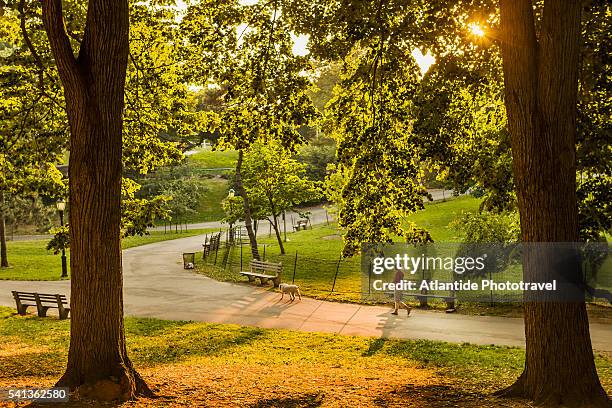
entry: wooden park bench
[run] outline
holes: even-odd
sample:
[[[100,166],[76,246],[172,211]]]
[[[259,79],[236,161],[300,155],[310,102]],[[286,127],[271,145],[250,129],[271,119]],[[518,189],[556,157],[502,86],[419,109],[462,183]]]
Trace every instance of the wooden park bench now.
[[[306,219],[298,219],[294,225],[293,226],[293,227],[295,231],[299,231],[301,229],[306,230],[308,225],[308,220]]]
[[[71,309],[67,307],[68,303],[65,295],[55,294],[46,294],[29,292],[11,291],[15,300],[17,308],[17,312],[21,315],[25,315],[28,307],[33,306],[37,307],[38,317],[46,317],[48,309],[53,308],[59,309],[59,319],[66,319]]]
[[[211,235],[210,240],[208,238],[205,238],[205,242],[202,244],[203,248],[203,254],[202,258],[204,259],[210,254],[215,251],[219,250],[221,236],[221,232],[219,232],[219,233]]]
[[[251,260],[249,264],[250,271],[242,271],[239,273],[249,278],[249,282],[253,282],[257,279],[260,279],[262,285],[266,284],[270,280],[274,282],[274,287],[278,287],[281,283],[282,267],[282,263],[277,263],[255,260]]]

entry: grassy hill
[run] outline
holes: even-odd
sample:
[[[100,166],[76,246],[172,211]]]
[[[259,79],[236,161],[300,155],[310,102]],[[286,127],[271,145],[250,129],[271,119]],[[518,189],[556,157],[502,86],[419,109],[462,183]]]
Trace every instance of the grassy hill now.
[[[194,154],[188,156],[188,162],[199,168],[206,169],[221,169],[234,168],[238,157],[238,152],[234,150],[220,151],[213,151],[209,148],[202,148]]]

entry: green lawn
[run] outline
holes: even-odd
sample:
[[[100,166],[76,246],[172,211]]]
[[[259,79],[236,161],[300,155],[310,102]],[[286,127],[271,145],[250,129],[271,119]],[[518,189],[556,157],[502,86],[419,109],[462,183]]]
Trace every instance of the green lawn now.
[[[465,213],[470,213],[477,212],[480,204],[482,200],[467,196],[462,196],[451,200],[433,202],[426,205],[424,209],[410,215],[406,220],[414,222],[418,226],[427,229],[435,242],[460,242],[461,238],[460,234],[448,225]]]
[[[223,151],[213,151],[209,148],[205,149],[201,149],[196,153],[187,157],[187,162],[193,170],[193,172],[201,177],[206,190],[196,208],[196,213],[187,215],[180,220],[187,223],[195,223],[211,221],[218,221],[225,216],[221,206],[221,202],[227,195],[230,187],[227,175],[229,171],[225,169],[233,169],[236,163],[238,152],[233,150]]]
[[[234,168],[238,157],[238,152],[234,150],[218,151],[213,151],[209,149],[203,149],[192,155],[188,156],[188,162],[200,168],[211,169],[219,169]]]
[[[46,250],[47,240],[35,240],[31,241],[11,241],[7,242],[7,250],[10,267],[0,269],[0,280],[59,280],[61,273],[61,259],[60,255],[55,255],[50,251]],[[186,237],[203,234],[212,231],[201,229],[199,230],[190,230],[180,233],[168,233],[166,234],[162,231],[151,231],[149,235],[131,237],[125,238],[122,242],[122,248],[124,249],[156,242]],[[69,250],[67,255],[69,258]]]
[[[328,398],[345,389],[372,389],[373,397],[388,393],[387,386],[410,383],[416,387],[440,383],[451,387],[466,398],[476,391],[482,398],[491,391],[509,385],[521,372],[524,360],[524,350],[516,348],[454,344],[422,340],[408,341],[347,336],[213,324],[126,317],[126,333],[129,353],[137,367],[153,385],[167,383],[174,387],[176,383],[193,386],[192,381],[210,378],[210,384],[197,383],[197,387],[210,388],[210,398],[221,398],[225,391],[230,399],[242,393],[232,385],[238,379],[253,384],[243,392],[256,395],[268,389],[276,390],[280,386],[287,392],[313,387],[323,389]],[[0,313],[0,385],[17,381],[25,385],[40,385],[62,374],[69,342],[69,321],[60,321],[54,318],[20,317],[13,314],[14,310],[2,307]],[[596,361],[603,386],[610,392],[612,385],[612,360],[598,355]],[[345,379],[339,383],[335,382],[334,376]],[[447,392],[441,387],[439,398]],[[165,396],[172,391],[164,389]],[[354,398],[350,391],[346,397]],[[414,393],[425,391],[420,388]]]
[[[334,223],[330,225],[316,226],[312,229],[287,234],[289,240],[285,245],[286,255],[280,255],[279,247],[274,236],[261,238],[257,241],[261,245],[260,252],[263,256],[264,248],[266,260],[282,262],[284,266],[284,281],[292,281],[295,268],[295,283],[299,284],[302,292],[308,296],[333,300],[356,302],[362,302],[361,256],[339,260],[343,244],[340,233]],[[456,199],[426,204],[425,209],[410,216],[408,220],[427,228],[435,241],[459,241],[459,233],[448,227],[449,223],[466,211],[477,211],[480,200],[470,197],[461,197]],[[246,278],[239,274],[239,270],[246,268],[251,257],[247,246],[233,248],[228,254],[221,250],[215,263],[211,256],[208,263],[199,263],[198,270],[214,279],[238,282],[246,281]],[[267,224],[261,224],[261,228],[268,230]]]
[[[189,223],[195,223],[211,221],[220,221],[225,215],[221,206],[221,201],[227,197],[229,189],[229,180],[219,177],[205,179],[204,183],[206,190],[201,199],[196,210],[196,213],[183,217],[183,221]]]

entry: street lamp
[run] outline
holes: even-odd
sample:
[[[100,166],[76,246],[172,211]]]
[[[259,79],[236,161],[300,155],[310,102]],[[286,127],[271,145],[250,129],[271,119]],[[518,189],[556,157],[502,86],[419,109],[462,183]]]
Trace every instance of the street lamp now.
[[[62,199],[63,200],[59,200],[56,204],[57,209],[59,213],[60,220],[60,224],[63,228],[64,224],[64,213],[66,205],[66,202]],[[68,277],[67,270],[67,263],[65,250],[62,246],[62,257],[61,255],[62,263],[62,273],[61,277],[64,278]]]

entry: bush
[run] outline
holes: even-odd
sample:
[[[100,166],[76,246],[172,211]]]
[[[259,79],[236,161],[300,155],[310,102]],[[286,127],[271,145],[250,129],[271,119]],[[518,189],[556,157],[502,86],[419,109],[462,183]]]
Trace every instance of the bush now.
[[[470,256],[485,249],[488,256],[485,261],[485,268],[479,271],[473,270],[466,274],[470,276],[484,276],[490,272],[495,273],[504,271],[509,265],[520,254],[516,245],[520,239],[520,229],[518,212],[500,213],[482,212],[480,213],[468,213],[452,222],[450,225],[464,234],[464,239],[457,252],[457,256],[461,257]]]
[[[327,165],[336,161],[335,154],[335,145],[306,145],[301,150],[297,158],[299,162],[306,164],[306,174],[307,178],[313,181],[318,181],[323,182],[327,174]]]
[[[479,213],[467,213],[452,222],[450,226],[466,235],[463,242],[468,243],[517,243],[520,239],[520,227],[518,213],[514,212],[500,213],[483,212]]]

